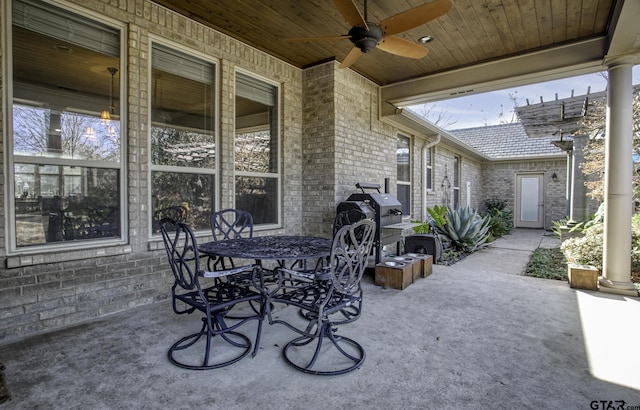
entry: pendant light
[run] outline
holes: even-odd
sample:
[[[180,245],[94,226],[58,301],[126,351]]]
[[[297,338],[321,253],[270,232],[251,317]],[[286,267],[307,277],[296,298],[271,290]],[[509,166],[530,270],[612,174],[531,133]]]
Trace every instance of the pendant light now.
[[[113,102],[114,75],[118,72],[118,69],[113,67],[107,67],[107,69],[111,75],[110,90],[110,101],[109,110],[104,110],[101,112],[100,119],[103,124],[107,125],[111,119],[111,115],[115,114],[115,106]]]

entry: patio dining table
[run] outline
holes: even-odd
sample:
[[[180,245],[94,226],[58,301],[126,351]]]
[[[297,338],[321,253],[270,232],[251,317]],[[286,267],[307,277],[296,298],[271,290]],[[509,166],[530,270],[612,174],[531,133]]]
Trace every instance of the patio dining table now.
[[[332,240],[327,238],[307,236],[285,236],[275,235],[258,237],[232,239],[203,243],[198,246],[199,252],[207,256],[246,259],[261,261],[265,260],[288,261],[319,259],[330,256]]]
[[[254,260],[261,267],[258,280],[254,277],[251,282],[265,295],[262,304],[270,305],[270,297],[278,290],[278,286],[270,288],[268,277],[277,273],[263,267],[263,261],[268,260],[276,261],[281,268],[287,261],[292,262],[292,267],[299,263],[298,268],[307,272],[307,263],[312,260],[316,261],[311,274],[319,269],[331,253],[332,245],[332,240],[327,238],[307,236],[268,236],[231,239],[198,244],[198,251],[205,256]],[[253,356],[257,353],[260,338],[258,337],[254,349]],[[278,281],[272,277],[272,284]]]
[[[332,240],[327,238],[308,236],[286,236],[275,235],[259,237],[239,238],[203,243],[198,246],[199,251],[203,256],[253,260],[261,267],[259,278],[260,283],[255,282],[255,277],[253,284],[267,296],[276,291],[278,287],[270,290],[265,277],[275,275],[276,272],[263,266],[263,261],[268,260],[276,261],[279,267],[295,268],[301,272],[305,272],[311,277],[322,267],[324,262],[331,254]],[[308,262],[315,260],[314,266],[308,270]],[[290,266],[286,266],[287,261],[291,262]]]

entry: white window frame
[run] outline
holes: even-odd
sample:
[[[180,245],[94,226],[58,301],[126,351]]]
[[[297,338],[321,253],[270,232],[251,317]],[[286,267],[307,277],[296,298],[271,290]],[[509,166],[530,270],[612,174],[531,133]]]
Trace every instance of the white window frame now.
[[[234,89],[233,140],[232,144],[233,166],[233,202],[235,207],[236,188],[235,185],[236,177],[254,177],[275,179],[276,191],[275,195],[277,200],[276,209],[276,222],[271,224],[260,224],[254,225],[254,231],[276,229],[282,227],[282,212],[283,208],[282,187],[283,180],[281,163],[283,146],[282,139],[282,99],[281,95],[282,91],[282,87],[280,83],[241,68],[235,68],[233,79]],[[276,87],[276,102],[278,123],[275,130],[276,134],[278,148],[276,154],[276,172],[268,172],[268,173],[244,171],[237,171],[235,165],[235,136],[237,131],[236,124],[235,100],[236,98],[235,85],[238,83],[236,78],[238,73],[242,74],[270,85]]]
[[[67,250],[78,250],[120,245],[128,244],[127,217],[128,213],[127,166],[127,128],[126,105],[127,97],[126,80],[121,80],[119,92],[121,104],[119,108],[120,124],[120,162],[80,160],[22,155],[13,155],[13,105],[14,97],[13,64],[13,0],[7,0],[3,3],[2,16],[2,46],[5,51],[3,56],[2,73],[4,79],[3,96],[3,127],[5,158],[5,197],[4,202],[6,239],[5,244],[7,256],[30,255],[52,252],[56,253]],[[15,163],[62,166],[92,167],[106,169],[118,169],[120,173],[119,187],[120,193],[120,238],[88,239],[80,241],[64,241],[48,243],[40,245],[17,246],[17,234],[15,224],[15,192],[14,181]],[[76,6],[55,3],[50,7],[66,10],[88,21],[92,21],[110,27],[119,32],[119,57],[120,63],[118,68],[121,73],[126,73],[127,62],[126,55],[127,40],[126,33],[126,25],[118,21]],[[72,112],[81,113],[80,109]]]
[[[460,193],[461,193],[460,187],[462,176],[461,171],[462,173],[462,157],[459,155],[454,155],[453,167],[454,169],[453,182],[452,187],[454,196],[453,197],[453,205],[454,209],[460,207],[461,199]]]
[[[219,129],[220,103],[219,95],[220,63],[219,59],[154,35],[149,35],[149,58],[148,76],[149,82],[147,89],[152,90],[153,82],[152,73],[153,67],[152,60],[153,47],[155,43],[161,47],[168,48],[182,54],[188,55],[213,65],[214,69],[214,96],[213,100],[215,117],[213,131],[216,150],[215,163],[214,167],[208,168],[197,168],[178,166],[157,165],[152,163],[152,140],[151,135],[153,124],[150,111],[148,117],[147,151],[149,155],[148,190],[147,204],[149,210],[147,220],[149,239],[156,239],[160,236],[160,232],[154,234],[152,229],[154,209],[152,195],[153,191],[152,182],[152,176],[154,171],[194,174],[205,174],[212,175],[215,187],[212,207],[214,211],[219,209],[220,183],[220,177],[218,171],[220,160],[221,146]],[[152,108],[152,92],[148,92],[148,102],[149,112]],[[210,229],[196,230],[195,234],[210,233]]]
[[[409,194],[409,201],[406,205],[409,213],[404,216],[410,216],[412,212],[412,181],[411,183],[412,177],[412,138],[399,132],[397,136],[397,140],[401,138],[407,141],[408,152],[407,156],[408,160],[408,167],[409,179],[405,181],[406,180],[401,180],[398,175],[396,179],[397,186],[406,186],[408,190]],[[396,154],[396,161],[398,161],[398,157]],[[398,191],[398,189],[395,190]]]
[[[426,151],[425,166],[424,183],[424,187],[425,191],[430,192],[434,192],[434,165],[435,147],[429,147]]]

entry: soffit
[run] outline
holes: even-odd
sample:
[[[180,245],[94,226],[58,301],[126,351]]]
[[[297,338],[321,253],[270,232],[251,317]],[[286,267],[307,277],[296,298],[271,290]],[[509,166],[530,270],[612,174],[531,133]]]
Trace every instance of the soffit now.
[[[622,4],[637,1],[594,0],[453,0],[453,7],[447,14],[398,36],[413,42],[423,35],[432,35],[436,40],[426,45],[430,52],[426,57],[416,60],[396,56],[377,49],[361,57],[351,68],[379,85],[393,85],[405,82],[412,84],[417,80],[445,73],[456,73],[465,68],[489,64],[490,72],[504,78],[524,75],[528,71],[518,64],[528,65],[543,56],[542,51],[563,47],[562,52],[549,55],[554,58],[582,53],[586,45],[573,50],[570,45],[593,41],[597,43],[587,43],[591,48],[585,57],[562,58],[560,62],[535,65],[536,69],[545,70],[558,69],[566,65],[584,64],[584,60],[602,59],[608,47],[608,40],[611,36],[610,21]],[[292,37],[316,37],[346,34],[350,27],[331,0],[215,0],[155,0],[155,2],[301,68],[331,59],[343,60],[353,45],[348,40],[302,43],[292,43],[283,40]],[[367,0],[367,20],[377,22],[406,10],[424,4],[424,0]],[[466,84],[476,84],[491,80],[468,69],[455,86],[463,90]],[[509,61],[529,53],[538,53],[536,58],[515,63],[513,68],[490,64],[499,61]],[[637,33],[632,17],[624,15],[625,29]],[[407,87],[420,95],[426,94],[430,88]],[[396,93],[395,100],[408,97],[403,90],[403,94]],[[365,0],[354,0],[362,11]],[[592,65],[582,70],[594,69]],[[631,35],[625,31],[624,37]]]

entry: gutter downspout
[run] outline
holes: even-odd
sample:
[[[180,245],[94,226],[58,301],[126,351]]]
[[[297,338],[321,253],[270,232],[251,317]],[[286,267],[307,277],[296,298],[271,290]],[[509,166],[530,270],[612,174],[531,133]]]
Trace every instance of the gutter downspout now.
[[[435,140],[423,146],[421,154],[422,158],[422,175],[424,176],[426,173],[426,154],[427,150],[436,145],[440,142],[442,134],[438,133]],[[423,222],[427,220],[426,201],[427,194],[426,191],[426,187],[423,186],[422,193],[423,217]],[[432,170],[434,168],[432,163]],[[432,161],[435,159],[432,157]]]

